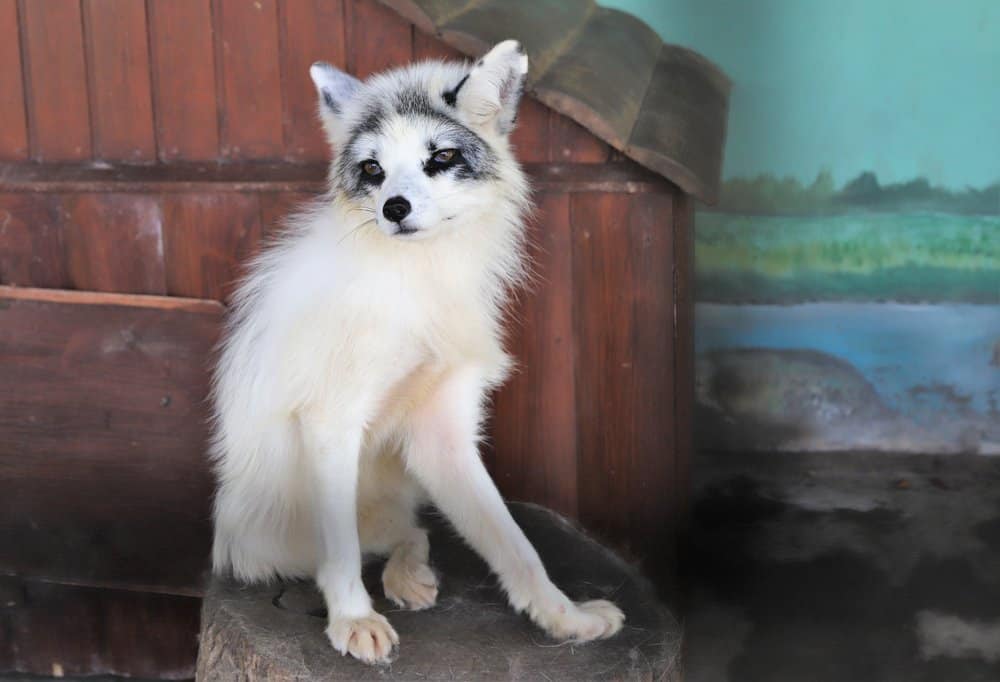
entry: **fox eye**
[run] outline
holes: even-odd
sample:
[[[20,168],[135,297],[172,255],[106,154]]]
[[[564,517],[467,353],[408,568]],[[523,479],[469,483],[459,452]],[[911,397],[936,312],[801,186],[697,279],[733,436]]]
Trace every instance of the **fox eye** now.
[[[362,163],[362,169],[365,174],[369,176],[377,176],[382,174],[382,169],[379,163],[374,160],[367,160]]]
[[[456,154],[456,149],[446,149],[435,152],[432,158],[434,162],[441,164],[446,164],[451,162],[454,158]]]

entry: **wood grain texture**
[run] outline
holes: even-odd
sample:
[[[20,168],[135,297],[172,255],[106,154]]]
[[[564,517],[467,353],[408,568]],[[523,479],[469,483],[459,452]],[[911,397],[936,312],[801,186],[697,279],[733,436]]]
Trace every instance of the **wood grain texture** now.
[[[695,447],[694,424],[695,388],[695,272],[695,200],[690,196],[677,191],[673,198],[674,286],[674,354],[675,362],[674,367],[676,443],[674,501],[672,512],[681,533],[686,531],[690,516],[691,470]]]
[[[281,162],[223,163],[209,163],[174,165],[110,166],[82,166],[75,164],[0,164],[0,178],[8,192],[59,192],[66,193],[89,192],[173,193],[180,192],[300,192],[319,193],[326,188],[327,163],[292,164]],[[584,164],[528,163],[523,167],[536,191],[570,192],[655,193],[670,192],[672,186],[653,173],[629,161],[616,163]]]
[[[573,118],[599,134],[602,139],[619,148],[624,148],[643,102],[662,43],[657,34],[640,20],[631,15],[615,10],[601,8],[591,13],[579,32],[533,85],[541,101],[558,106],[560,111],[571,112]]]
[[[33,287],[65,287],[71,284],[66,264],[61,201],[57,195],[48,194],[2,193],[0,197],[0,284]]]
[[[330,158],[331,152],[323,134],[317,113],[317,94],[309,74],[310,65],[317,61],[325,61],[346,70],[346,56],[343,1],[339,0],[281,0],[279,7],[281,18],[282,85],[286,157],[293,160],[319,161]]]
[[[73,288],[96,291],[144,294],[164,294],[166,290],[163,261],[162,212],[158,197],[111,193],[91,194],[87,193],[65,198],[64,229],[69,278]]]
[[[516,158],[522,163],[544,163],[550,160],[550,128],[551,111],[530,97],[526,96],[521,99],[515,129],[511,136],[511,143],[515,151]]]
[[[548,132],[550,160],[557,163],[587,163],[596,164],[608,162],[613,149],[572,119],[552,111]]]
[[[21,53],[21,46],[17,4],[15,0],[0,0],[0,93],[3,93],[4,104],[0,109],[0,160],[8,161],[25,160],[29,156],[27,123],[25,113]]]
[[[301,192],[262,192],[257,196],[260,209],[260,221],[261,229],[264,239],[281,231],[288,216],[317,195],[315,193]]]
[[[459,61],[468,61],[468,57],[456,49],[448,45],[434,36],[420,30],[413,30],[413,59],[418,60],[435,59]]]
[[[219,156],[219,141],[216,75],[211,3],[204,0],[148,0],[147,4],[158,153],[162,161],[186,160],[191,161],[213,160]]]
[[[166,277],[166,292],[171,295],[227,301],[239,272],[239,268],[257,248],[261,237],[260,213],[256,195],[237,193],[214,194],[208,193],[183,193],[166,196],[163,200],[163,217],[164,265]]]
[[[183,679],[193,677],[200,617],[200,600],[195,598],[55,584],[37,580],[0,576],[0,591],[16,597],[6,601],[3,609],[5,626],[0,634],[0,670],[48,676],[109,674],[145,678]]]
[[[631,551],[648,556],[660,552],[665,543],[672,541],[669,511],[674,482],[673,288],[671,196],[667,195],[617,195],[583,194],[572,197],[574,306],[574,326],[577,345],[576,376],[580,518],[589,527],[625,543]]]
[[[231,159],[256,159],[281,158],[284,153],[282,102],[284,96],[281,83],[278,16],[276,0],[213,0],[217,72],[221,87],[222,124],[221,131],[222,156]]]
[[[32,156],[39,161],[83,160],[91,157],[90,111],[80,4],[75,0],[58,0],[43,2],[35,0],[20,0],[19,7],[22,25],[22,50],[25,60],[27,107]]]
[[[373,0],[345,0],[347,41],[348,48],[347,63],[348,71],[360,79],[392,67],[406,65],[412,61],[413,51],[413,27],[393,10]]]
[[[491,427],[493,444],[492,473],[502,491],[509,499],[533,501],[572,516],[577,514],[577,454],[574,373],[572,238],[568,194],[542,194],[537,198],[538,208],[531,232],[532,254],[538,281],[532,290],[521,295],[511,330],[509,350],[516,358],[518,369],[497,394]]]
[[[121,295],[64,292],[54,299],[44,291],[0,288],[0,519],[0,573],[15,573],[64,582],[198,595],[207,562],[210,536],[209,503],[212,485],[205,457],[207,366],[218,333],[223,307],[216,305],[164,306],[160,298],[131,297],[130,305],[120,304]]]
[[[149,52],[145,4],[134,0],[84,0],[83,5],[94,145],[94,154],[96,158],[137,162],[155,161],[156,149],[153,121]]]

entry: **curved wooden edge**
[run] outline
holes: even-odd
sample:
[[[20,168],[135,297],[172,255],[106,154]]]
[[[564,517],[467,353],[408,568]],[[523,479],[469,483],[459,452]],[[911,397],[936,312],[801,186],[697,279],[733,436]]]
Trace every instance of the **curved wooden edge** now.
[[[216,300],[148,295],[109,293],[56,289],[48,289],[0,285],[0,307],[11,301],[22,301],[84,305],[106,305],[130,307],[153,308],[163,310],[210,314],[216,315],[224,311],[225,307]]]
[[[717,65],[691,50],[664,43],[648,25],[633,16],[613,9],[596,8],[592,0],[565,0],[557,5],[536,0],[380,0],[424,32],[430,33],[467,55],[478,56],[499,39],[514,37],[520,39],[534,64],[527,91],[552,109],[576,121],[617,150],[707,203],[718,201],[731,81]]]

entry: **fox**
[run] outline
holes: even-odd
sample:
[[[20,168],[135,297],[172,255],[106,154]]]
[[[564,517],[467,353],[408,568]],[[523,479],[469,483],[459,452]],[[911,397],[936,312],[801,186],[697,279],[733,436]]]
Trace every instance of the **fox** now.
[[[439,578],[430,565],[428,533],[419,525],[418,509],[432,503],[491,568],[511,605],[555,639],[582,642],[611,636],[622,628],[625,616],[610,600],[572,602],[549,578],[537,552],[514,521],[479,455],[487,399],[512,371],[513,360],[504,349],[506,315],[513,295],[529,276],[525,224],[531,208],[529,184],[510,143],[529,60],[518,41],[506,39],[474,63],[431,60],[389,70],[361,81],[325,62],[311,65],[321,124],[333,153],[325,192],[286,219],[284,231],[249,264],[234,293],[213,376],[211,456],[215,473],[213,571],[249,583],[285,578],[314,578],[328,609],[327,637],[336,651],[374,665],[389,662],[400,641],[390,622],[376,610],[361,578],[363,556],[387,556],[381,578],[385,596],[403,609],[427,609],[436,603]]]

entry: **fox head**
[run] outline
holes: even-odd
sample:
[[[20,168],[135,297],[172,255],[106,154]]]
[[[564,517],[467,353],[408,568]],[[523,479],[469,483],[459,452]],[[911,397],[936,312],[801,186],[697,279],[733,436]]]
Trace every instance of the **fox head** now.
[[[361,81],[324,62],[315,63],[309,71],[317,90],[321,121],[335,155],[331,168],[332,190],[361,211],[368,211],[383,234],[403,239],[423,239],[489,215],[504,198],[497,190],[506,170],[515,165],[509,151],[508,136],[512,132],[529,62],[517,41],[509,40],[500,43],[474,64],[425,62],[382,73]]]

